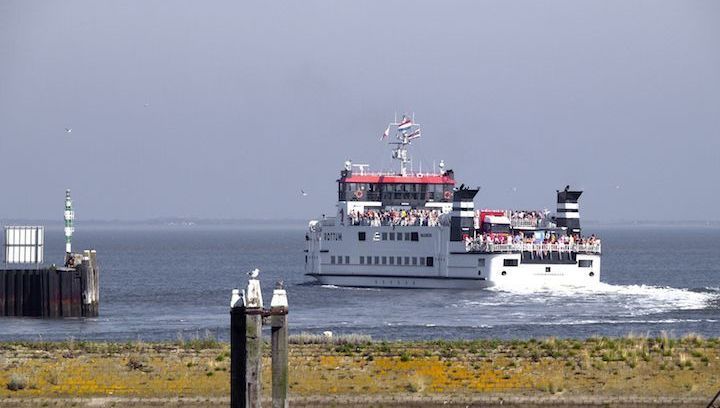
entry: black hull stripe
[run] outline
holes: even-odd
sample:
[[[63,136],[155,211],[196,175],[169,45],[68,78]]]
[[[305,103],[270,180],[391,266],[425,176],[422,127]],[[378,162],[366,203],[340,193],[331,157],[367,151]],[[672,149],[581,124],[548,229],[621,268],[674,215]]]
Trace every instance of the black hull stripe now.
[[[368,278],[381,278],[404,279],[429,279],[452,280],[465,280],[482,281],[486,280],[485,278],[463,277],[454,277],[432,276],[425,276],[403,275],[380,275],[372,274],[374,275],[366,274],[329,274],[307,273],[306,276],[317,277],[327,276],[328,277],[347,277],[351,278],[355,277]]]

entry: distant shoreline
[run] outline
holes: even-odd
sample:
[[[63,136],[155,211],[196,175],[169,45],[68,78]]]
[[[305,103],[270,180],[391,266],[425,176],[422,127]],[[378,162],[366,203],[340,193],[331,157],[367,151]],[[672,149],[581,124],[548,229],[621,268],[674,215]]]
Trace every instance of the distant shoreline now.
[[[140,220],[126,220],[78,219],[77,224],[88,226],[176,226],[180,227],[201,226],[244,226],[253,225],[306,226],[310,219],[320,217],[311,217],[307,219],[270,219],[266,218],[250,219],[218,219],[184,218],[166,217],[168,218],[156,218]],[[646,227],[678,228],[687,227],[720,227],[720,220],[701,221],[697,220],[616,220],[610,221],[582,220],[582,227],[603,228],[621,227],[623,228]],[[63,224],[63,219],[14,219],[0,218],[0,225],[42,225],[61,228]]]

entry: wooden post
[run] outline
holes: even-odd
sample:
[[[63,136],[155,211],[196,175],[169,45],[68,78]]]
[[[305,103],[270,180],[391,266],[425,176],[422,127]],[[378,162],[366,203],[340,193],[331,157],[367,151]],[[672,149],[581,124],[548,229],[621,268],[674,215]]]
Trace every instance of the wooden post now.
[[[231,408],[247,408],[246,370],[247,366],[246,334],[247,326],[245,300],[238,289],[233,289],[231,300],[231,373]]]
[[[272,408],[288,408],[288,390],[289,386],[288,369],[288,331],[287,320],[288,306],[287,295],[282,282],[278,282],[274,291],[271,303],[270,313],[271,317],[271,345],[272,367]]]
[[[16,270],[7,270],[6,273],[6,285],[5,289],[6,293],[6,316],[16,316],[15,311],[15,293],[16,287],[15,280]]]
[[[5,272],[4,270],[0,270],[0,317],[5,316],[5,297],[6,299],[5,290]]]
[[[250,275],[247,290],[246,315],[246,351],[247,355],[246,376],[248,408],[261,408],[261,374],[262,352],[262,323],[263,303],[259,280],[257,278],[259,272],[256,268]]]

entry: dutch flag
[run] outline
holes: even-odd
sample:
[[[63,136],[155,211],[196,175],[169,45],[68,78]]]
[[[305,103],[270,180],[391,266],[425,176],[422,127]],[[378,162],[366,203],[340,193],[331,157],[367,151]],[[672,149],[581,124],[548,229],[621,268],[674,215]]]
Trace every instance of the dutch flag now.
[[[401,122],[398,126],[398,130],[400,131],[404,131],[410,129],[413,125],[412,121],[409,117],[403,116],[403,120]]]
[[[418,129],[413,132],[407,135],[408,136],[408,140],[412,140],[421,136],[421,131],[422,130]]]

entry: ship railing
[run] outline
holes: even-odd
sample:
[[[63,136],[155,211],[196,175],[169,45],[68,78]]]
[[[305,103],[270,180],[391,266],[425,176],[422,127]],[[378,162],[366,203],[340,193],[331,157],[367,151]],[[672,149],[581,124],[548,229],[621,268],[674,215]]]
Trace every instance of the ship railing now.
[[[536,253],[559,252],[569,252],[592,253],[601,254],[601,242],[579,244],[543,243],[539,244],[533,243],[517,243],[503,244],[487,243],[471,242],[466,247],[467,251],[490,252],[532,252]]]
[[[368,219],[352,220],[346,221],[346,225],[353,226],[368,226],[372,227],[389,226],[439,226],[439,219],[419,219],[419,218],[412,222],[405,220],[400,219],[396,220],[388,220]]]
[[[538,219],[537,220],[529,219],[511,219],[511,226],[514,228],[535,228],[539,227],[542,220]]]
[[[336,223],[336,217],[326,217],[321,220],[321,225],[324,226],[334,226]]]

